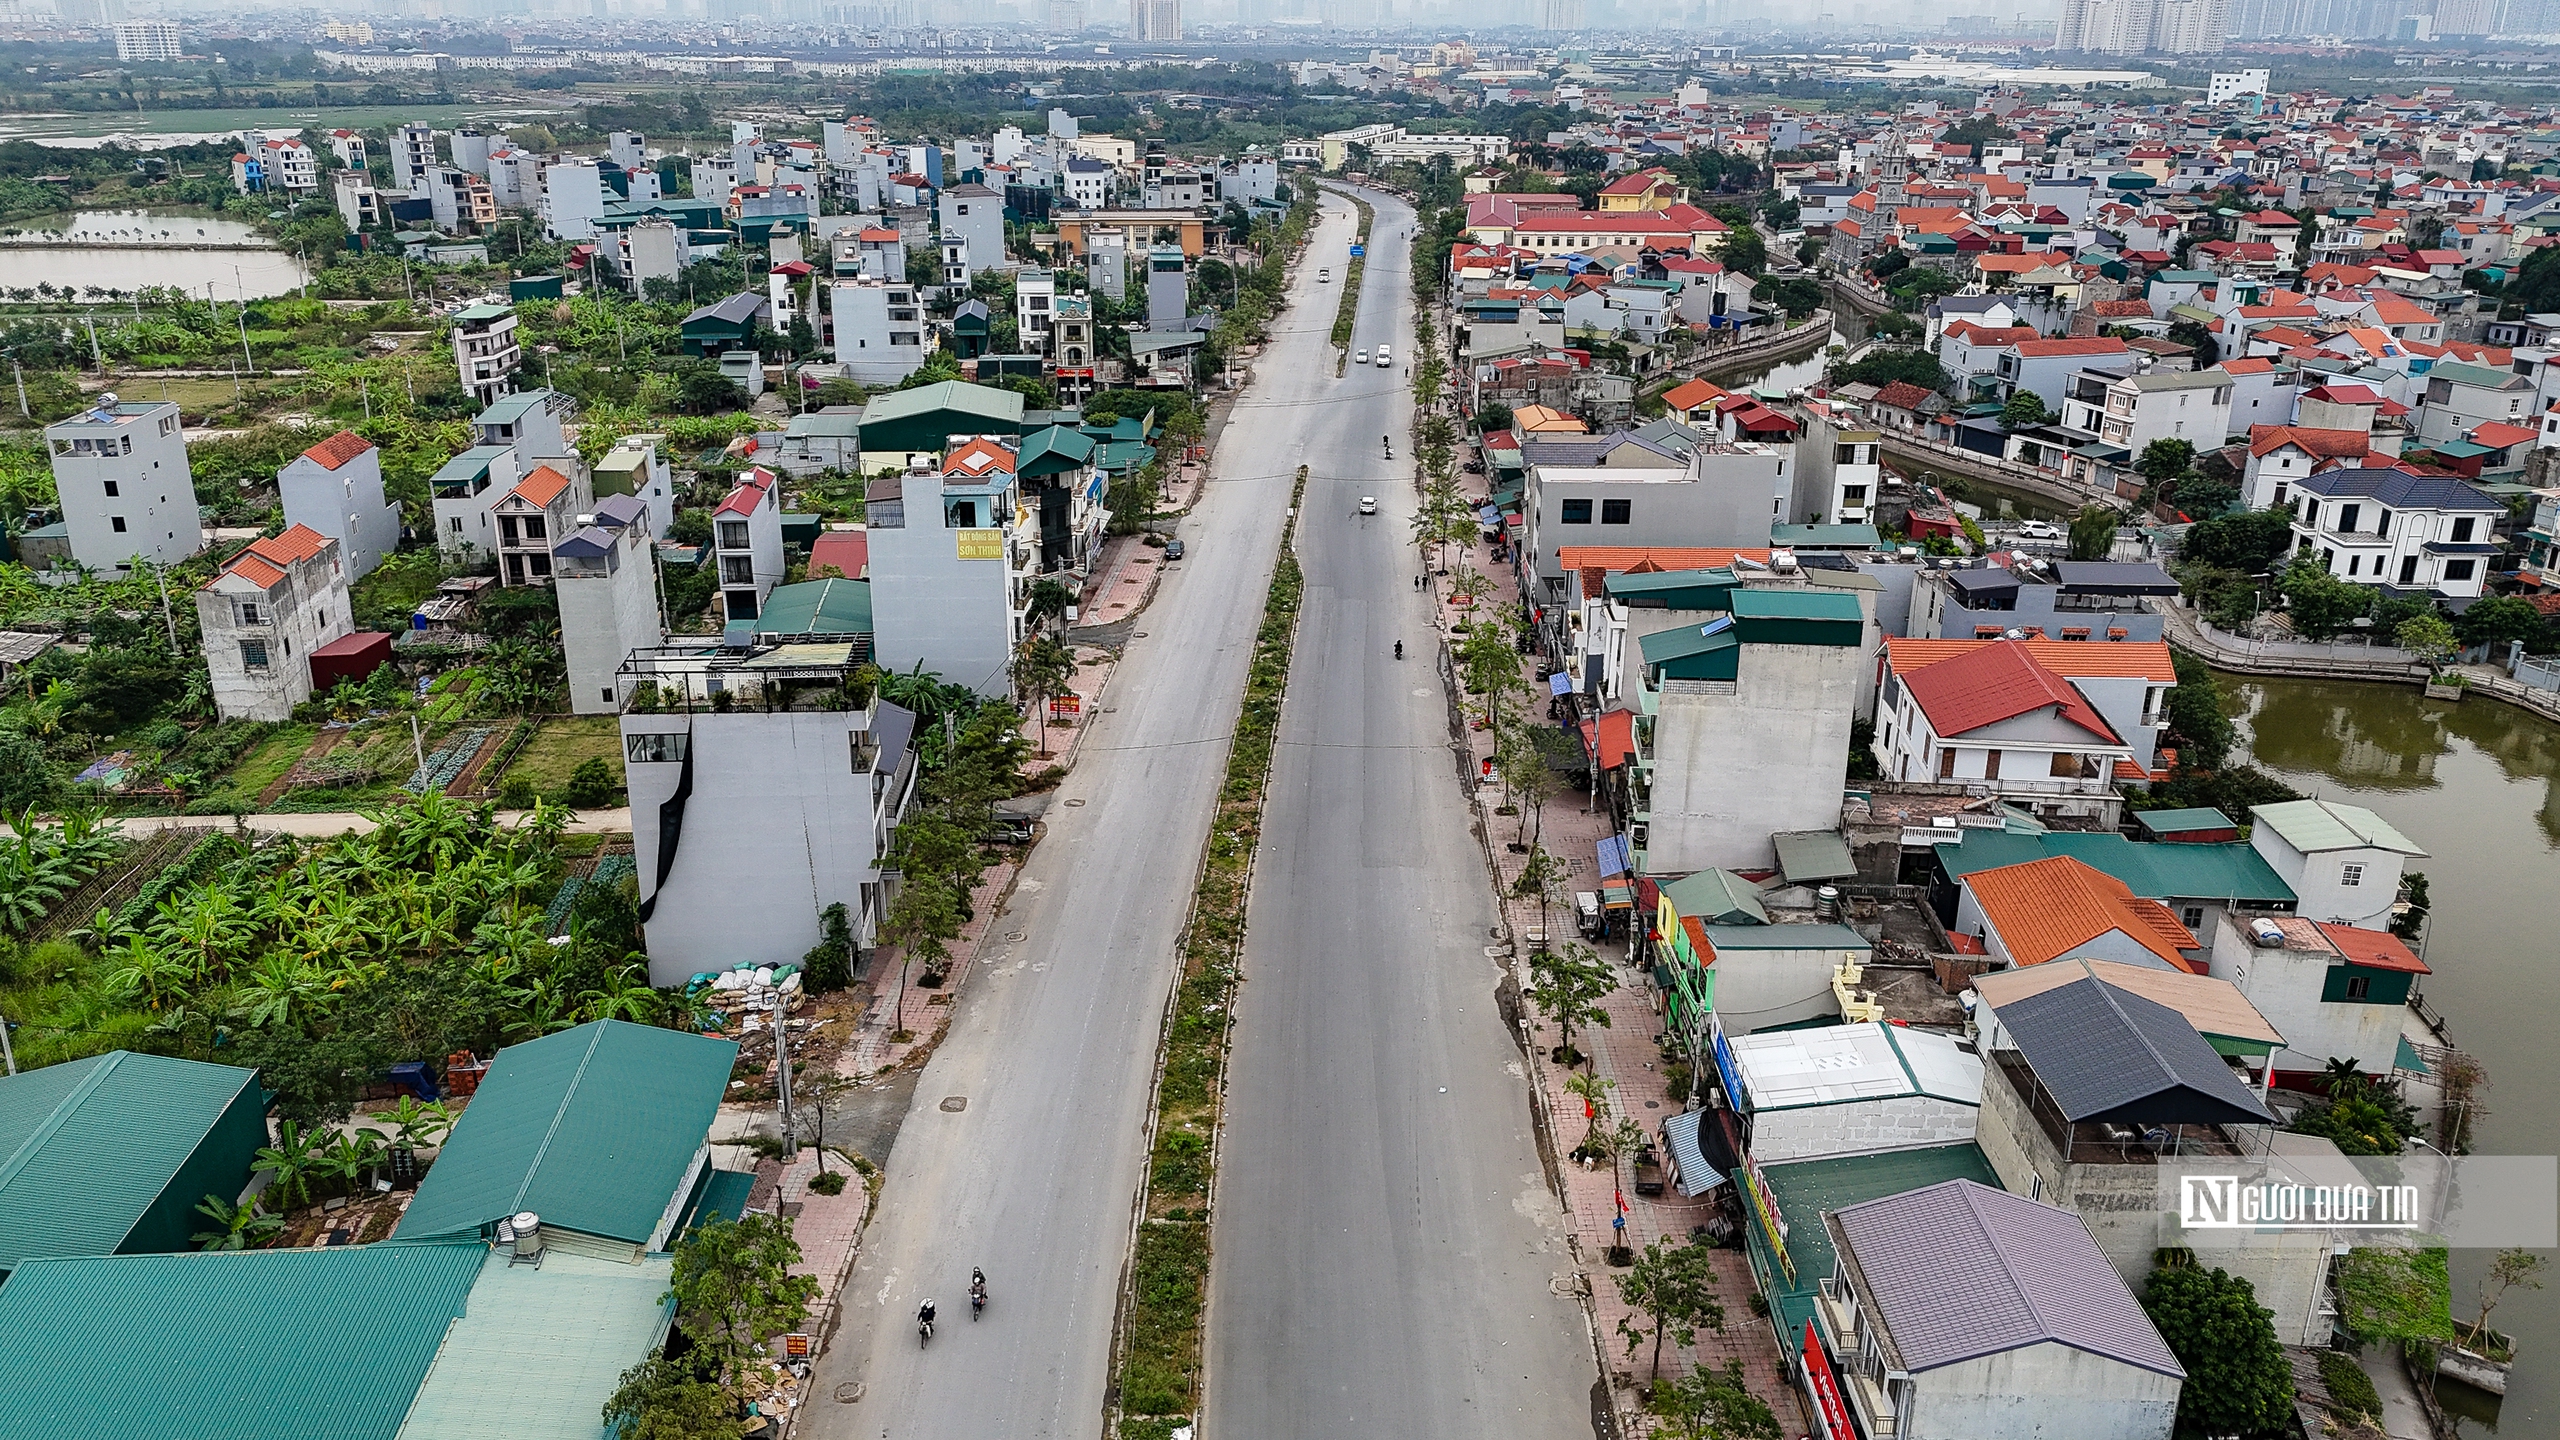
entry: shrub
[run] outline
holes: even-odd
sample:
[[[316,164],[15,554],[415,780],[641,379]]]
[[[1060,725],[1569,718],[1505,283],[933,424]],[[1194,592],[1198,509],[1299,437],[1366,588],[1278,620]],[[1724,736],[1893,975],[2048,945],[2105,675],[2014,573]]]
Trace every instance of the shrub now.
[[[2378,1392],[2371,1379],[2349,1354],[2339,1351],[2320,1351],[2318,1365],[2321,1378],[2337,1407],[2343,1411],[2378,1418],[2382,1412]]]
[[[824,1171],[811,1178],[808,1188],[818,1194],[832,1196],[841,1194],[846,1187],[847,1176],[842,1171]]]
[[[530,776],[519,773],[507,775],[499,789],[499,801],[502,807],[509,809],[532,809],[539,799],[537,788]]]
[[[566,791],[567,802],[573,807],[590,808],[609,806],[618,797],[621,786],[614,776],[610,764],[600,756],[583,760],[573,769]]]

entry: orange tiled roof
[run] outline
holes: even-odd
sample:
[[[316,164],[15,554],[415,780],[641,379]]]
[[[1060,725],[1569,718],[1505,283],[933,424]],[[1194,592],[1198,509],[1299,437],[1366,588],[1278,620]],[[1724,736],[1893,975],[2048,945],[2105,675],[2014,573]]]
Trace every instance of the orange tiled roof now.
[[[314,461],[332,472],[374,447],[370,441],[351,431],[343,430],[303,452],[303,457]]]
[[[528,474],[511,493],[511,497],[538,507],[548,507],[571,483],[568,476],[548,465],[540,465]]]
[[[994,473],[1014,473],[1016,466],[1016,453],[984,436],[976,436],[950,452],[945,458],[942,469],[945,475],[960,474],[974,477]]]
[[[329,542],[328,538],[302,524],[296,524],[279,535],[255,540],[224,566],[222,573],[248,579],[263,589],[272,587],[285,576],[291,565],[318,555]]]
[[[1727,567],[1739,556],[1767,564],[1772,552],[1767,548],[1739,548],[1654,546],[1586,546],[1561,546],[1558,552],[1559,563],[1565,570],[1582,572],[1627,573],[1649,563],[1658,572]]]
[[[2262,456],[2288,444],[2295,445],[2314,457],[2326,459],[2357,457],[2370,452],[2370,436],[2366,432],[2277,425],[2250,426],[2249,448],[2253,456]]]
[[[2057,674],[2017,643],[1988,639],[1916,669],[1894,668],[1938,735],[1952,738],[2050,707],[2058,716],[2109,745],[2122,743],[2110,725],[2069,680]]]
[[[1702,379],[1693,379],[1667,392],[1662,397],[1667,409],[1685,411],[1721,398],[1729,392]]]
[[[2165,641],[2119,641],[2097,642],[2032,639],[2009,641],[1982,639],[1916,639],[1887,636],[1888,661],[1894,672],[1906,675],[1974,649],[2001,643],[2024,647],[2035,661],[2065,678],[2140,678],[2171,685],[2177,679]]]
[[[2065,957],[2103,935],[2119,931],[2167,964],[2187,973],[2206,973],[2202,965],[2188,960],[2180,951],[2200,948],[2196,938],[2159,902],[2133,895],[2125,883],[2069,856],[2059,856],[1972,873],[1962,883],[1973,890],[1976,904],[2016,965],[2035,965]]]
[[[2313,922],[2316,929],[2351,963],[2375,968],[2421,974],[2431,973],[2430,967],[2397,937],[2386,931],[2376,931],[2325,922]]]

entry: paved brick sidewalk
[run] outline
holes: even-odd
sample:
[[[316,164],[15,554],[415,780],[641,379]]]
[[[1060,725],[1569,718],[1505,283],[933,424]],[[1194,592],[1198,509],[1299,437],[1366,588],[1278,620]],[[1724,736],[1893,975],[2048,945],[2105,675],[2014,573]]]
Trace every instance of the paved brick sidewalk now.
[[[813,1275],[820,1284],[819,1298],[811,1307],[813,1330],[823,1336],[828,1329],[838,1287],[850,1272],[870,1203],[869,1190],[840,1154],[828,1157],[827,1169],[847,1176],[844,1191],[832,1197],[809,1189],[809,1182],[819,1172],[818,1150],[810,1145],[782,1170],[775,1197],[785,1214],[794,1213],[787,1207],[798,1206],[792,1230],[804,1257],[791,1273]]]
[[[1612,1375],[1622,1435],[1645,1435],[1636,1384],[1648,1375],[1649,1341],[1630,1358],[1619,1322],[1643,1329],[1604,1262],[1622,1185],[1609,1168],[1563,1161],[1588,1130],[1583,1101],[1564,1089],[1568,1072],[1549,1060],[1562,1035],[1524,1008],[1531,1031],[1531,1066],[1561,1165],[1570,1232],[1590,1287],[1588,1303]],[[1508,928],[1516,943],[1515,975],[1527,987],[1527,956],[1542,925],[1549,945],[1576,940],[1573,893],[1600,890],[1598,842],[1615,831],[1587,792],[1560,789],[1528,823],[1535,842],[1564,866],[1565,876],[1542,915],[1538,900],[1512,894],[1529,855],[1513,851],[1524,817],[1495,814],[1507,797],[1499,779],[1475,785],[1472,799],[1485,834]],[[1622,938],[1593,947],[1616,969],[1621,985],[1602,1002],[1612,1022],[1605,1028],[1576,1027],[1575,1047],[1592,1057],[1591,1070],[1614,1082],[1610,1115],[1631,1117],[1658,1146],[1660,1123],[1681,1108],[1669,1099],[1657,1039],[1662,1029],[1659,996],[1646,976],[1629,967]],[[1750,1390],[1769,1403],[1788,1434],[1802,1434],[1807,1423],[1782,1350],[1749,1303],[1754,1287],[1741,1251],[1719,1250],[1714,1261],[1726,1315],[1724,1330],[1702,1332],[1695,1347],[1664,1346],[1661,1373],[1670,1377],[1739,1360]],[[1709,1200],[1635,1196],[1630,1172],[1624,1182],[1628,1244],[1639,1250],[1655,1240],[1683,1241],[1714,1212]],[[1517,605],[1513,576],[1480,543],[1464,553],[1464,565],[1491,578],[1492,596],[1477,602],[1476,614]],[[1434,577],[1441,636],[1470,617],[1468,607],[1448,601],[1445,590],[1462,565],[1459,550],[1447,551],[1448,581]],[[1492,732],[1474,727],[1481,707],[1470,707],[1467,735],[1477,773],[1494,752]],[[1524,656],[1529,718],[1543,724],[1546,692]],[[1470,476],[1462,488],[1481,493],[1483,480]]]
[[[1010,862],[990,869],[969,898],[973,918],[964,925],[961,936],[951,944],[952,968],[942,986],[930,990],[915,983],[916,971],[909,969],[902,1002],[899,980],[900,958],[898,948],[886,945],[875,952],[867,981],[872,995],[861,1016],[854,1039],[841,1050],[836,1069],[845,1076],[860,1079],[891,1069],[937,1042],[988,933],[999,926],[1003,899],[1007,896],[1020,865]],[[894,1032],[908,1031],[909,1039],[892,1039]]]

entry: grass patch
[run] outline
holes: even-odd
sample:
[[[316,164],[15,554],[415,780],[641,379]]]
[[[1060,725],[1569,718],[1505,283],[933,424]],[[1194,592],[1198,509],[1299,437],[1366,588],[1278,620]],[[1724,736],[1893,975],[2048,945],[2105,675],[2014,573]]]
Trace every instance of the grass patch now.
[[[618,785],[625,783],[625,762],[616,716],[583,716],[545,720],[497,781],[521,775],[531,780],[542,796],[556,800],[563,794],[578,763],[595,757],[606,760]]]
[[[318,733],[316,725],[292,724],[280,729],[245,757],[232,770],[218,790],[209,790],[203,798],[211,799],[224,794],[240,802],[253,805],[268,786],[286,774],[310,746]]]
[[[1125,1414],[1156,1416],[1188,1415],[1197,1396],[1199,1323],[1210,1259],[1209,1233],[1203,1224],[1153,1221],[1140,1229],[1132,1259],[1133,1302],[1121,1375],[1121,1408]]]
[[[1331,336],[1332,344],[1346,350],[1352,342],[1362,279],[1365,268],[1365,258],[1352,258],[1348,263]],[[1355,242],[1365,246],[1371,231],[1374,211],[1370,205],[1347,193],[1336,191],[1351,202],[1359,213]]]
[[[2352,1356],[2337,1350],[2325,1350],[2318,1353],[2317,1364],[2321,1379],[2338,1408],[2350,1413],[2379,1418],[2382,1412],[2381,1401],[2376,1387]]]
[[[1145,1214],[1132,1257],[1131,1288],[1122,1324],[1118,1395],[1121,1437],[1156,1433],[1132,1417],[1189,1415],[1198,1399],[1200,1324],[1210,1252],[1209,1228],[1228,1020],[1239,968],[1251,871],[1303,590],[1303,576],[1292,548],[1293,520],[1284,529],[1188,924],[1181,939],[1182,975],[1168,1020],[1155,1099],[1157,1120],[1145,1191]],[[1298,469],[1291,512],[1302,503],[1307,469]]]

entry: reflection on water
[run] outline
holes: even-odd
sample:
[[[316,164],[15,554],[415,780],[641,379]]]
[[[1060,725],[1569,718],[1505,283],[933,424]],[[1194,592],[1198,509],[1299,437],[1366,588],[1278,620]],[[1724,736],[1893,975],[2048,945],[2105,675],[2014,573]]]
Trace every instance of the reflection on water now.
[[[97,289],[127,293],[151,286],[174,286],[195,297],[226,301],[263,299],[293,291],[305,282],[303,267],[295,254],[275,249],[192,249],[199,245],[263,245],[256,228],[242,221],[186,212],[118,210],[64,214],[17,222],[14,235],[0,238],[0,289],[29,289],[44,283],[79,295]]]
[[[2478,697],[2464,702],[2427,701],[2413,686],[2225,677],[2233,713],[2243,732],[2246,757],[2302,791],[2372,808],[2429,853],[2411,865],[2429,876],[2434,908],[2426,940],[2423,993],[2446,1020],[2453,1043],[2484,1061],[2491,1083],[2476,1142],[2483,1153],[2548,1156],[2560,1150],[2560,1045],[2552,1044],[2552,1019],[2560,1013],[2560,944],[2553,943],[2553,900],[2560,885],[2560,728],[2514,707]],[[2467,1434],[2551,1435],[2560,1395],[2560,1289],[2511,1292],[2496,1314],[2499,1325],[2517,1336],[2523,1353],[2503,1405],[2447,1381],[2437,1392]],[[2456,1318],[2473,1311],[2487,1253],[2457,1249],[2451,1258]]]

